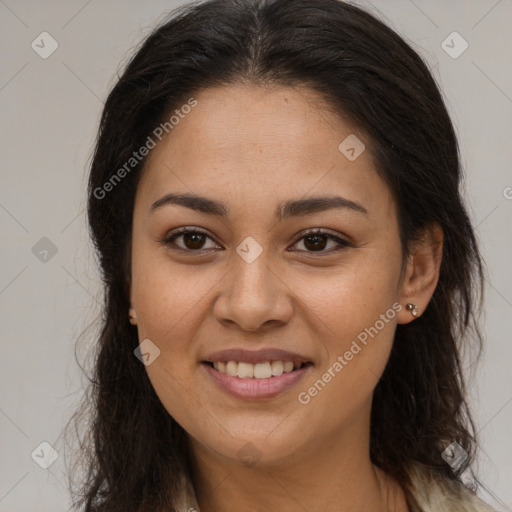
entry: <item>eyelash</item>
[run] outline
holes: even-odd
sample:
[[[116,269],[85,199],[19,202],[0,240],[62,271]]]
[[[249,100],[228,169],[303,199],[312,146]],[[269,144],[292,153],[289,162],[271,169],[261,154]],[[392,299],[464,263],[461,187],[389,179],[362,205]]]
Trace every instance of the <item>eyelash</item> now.
[[[196,250],[188,249],[184,249],[175,245],[174,240],[181,235],[188,234],[200,234],[205,236],[215,242],[212,237],[209,236],[207,232],[197,228],[192,229],[185,227],[178,230],[167,235],[164,239],[160,241],[164,246],[176,251],[189,254],[193,253],[198,254],[203,254],[211,251],[211,249],[200,249]],[[338,247],[327,251],[311,251],[295,250],[293,251],[305,252],[311,254],[331,254],[351,245],[348,241],[319,228],[314,228],[310,230],[302,233],[300,237],[291,245],[295,245],[300,241],[308,236],[317,235],[321,235],[338,243]]]

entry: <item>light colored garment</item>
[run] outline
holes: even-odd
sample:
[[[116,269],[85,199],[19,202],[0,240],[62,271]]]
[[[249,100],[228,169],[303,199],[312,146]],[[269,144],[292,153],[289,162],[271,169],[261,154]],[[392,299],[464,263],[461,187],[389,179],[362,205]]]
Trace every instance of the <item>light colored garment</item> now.
[[[452,480],[436,478],[424,470],[419,466],[413,466],[410,473],[413,484],[414,490],[413,494],[421,510],[411,510],[411,512],[497,512],[493,508],[488,505],[466,487]],[[200,512],[193,487],[190,481],[182,477],[182,494],[179,506],[177,509],[180,512]]]
[[[410,474],[415,490],[413,494],[420,507],[420,512],[497,512],[491,507],[483,501],[465,486],[452,480],[437,478],[423,469],[418,465],[411,467]]]

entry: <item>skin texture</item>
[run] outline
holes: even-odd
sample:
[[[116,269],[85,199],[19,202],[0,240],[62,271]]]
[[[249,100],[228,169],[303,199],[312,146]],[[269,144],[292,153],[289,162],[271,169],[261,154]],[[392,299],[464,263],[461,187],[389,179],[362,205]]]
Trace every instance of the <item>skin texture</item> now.
[[[395,202],[387,185],[376,173],[367,139],[323,105],[313,91],[283,87],[268,88],[240,85],[203,90],[195,96],[197,104],[150,154],[137,191],[133,223],[131,300],[140,340],[149,339],[160,349],[159,357],[145,369],[166,410],[188,433],[195,467],[194,482],[201,512],[240,510],[267,511],[408,511],[399,485],[371,464],[369,456],[369,431],[372,394],[387,361],[397,323],[415,321],[405,304],[416,303],[422,315],[437,285],[442,252],[442,232],[436,227],[425,231],[422,241],[414,247],[401,281],[400,276],[402,261]],[[300,382],[272,399],[250,401],[230,396],[214,384],[201,363],[210,352],[235,347],[253,350],[270,346],[300,353],[313,363]],[[396,302],[403,307],[307,405],[298,402],[298,393],[306,391],[348,350],[358,334],[374,324]],[[278,221],[273,213],[281,201],[336,194],[364,205],[367,214],[343,207]],[[230,215],[223,219],[176,205],[166,205],[150,213],[151,204],[171,192],[197,194],[225,203]],[[182,254],[161,242],[170,232],[184,226],[205,230],[209,237],[198,243],[180,235],[173,244],[190,252]],[[349,161],[337,148],[351,132],[365,142],[367,148],[355,161]],[[303,230],[321,228],[350,242],[346,247],[324,236],[320,249],[305,241]],[[241,258],[235,249],[250,235],[264,250],[252,264]],[[237,453],[245,447],[258,458],[254,466],[245,465]],[[204,248],[202,256],[192,253]]]

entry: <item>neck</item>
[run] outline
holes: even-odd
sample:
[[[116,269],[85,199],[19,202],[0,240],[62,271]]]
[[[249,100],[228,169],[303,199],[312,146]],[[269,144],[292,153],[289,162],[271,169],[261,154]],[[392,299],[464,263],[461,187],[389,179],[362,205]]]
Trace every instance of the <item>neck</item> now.
[[[405,496],[397,482],[371,463],[369,455],[369,410],[341,432],[333,432],[329,438],[318,439],[314,446],[302,447],[284,461],[257,463],[252,467],[247,467],[237,461],[222,457],[190,439],[194,472],[193,482],[200,512],[226,512],[230,510],[250,510],[256,512],[280,511],[295,512],[365,512],[369,510],[376,512],[408,512]]]

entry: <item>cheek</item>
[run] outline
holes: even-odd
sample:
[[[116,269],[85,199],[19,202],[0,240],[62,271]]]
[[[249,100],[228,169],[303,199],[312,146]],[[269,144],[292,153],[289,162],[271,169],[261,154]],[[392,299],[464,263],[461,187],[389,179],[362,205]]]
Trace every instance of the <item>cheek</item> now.
[[[390,310],[386,320],[392,320],[396,323],[396,313],[391,306],[399,299],[397,284],[399,276],[400,263],[393,251],[375,247],[371,248],[358,249],[351,254],[343,265],[326,269],[322,274],[307,272],[289,277],[300,303],[305,305],[304,315],[307,316],[309,310],[311,318],[316,318],[327,338],[347,341],[355,337],[366,328],[373,326],[380,316]],[[392,338],[393,334],[388,327],[388,321],[383,330],[383,337]]]
[[[322,349],[324,356],[314,382],[306,384],[313,387],[304,390],[312,400],[318,398],[318,407],[329,407],[333,400],[346,406],[337,410],[336,414],[345,414],[365,401],[370,396],[386,365],[392,347],[397,321],[397,316],[402,307],[398,301],[396,285],[398,277],[400,261],[391,255],[380,253],[378,258],[368,250],[363,258],[352,266],[338,272],[323,281],[317,280],[304,281],[306,288],[314,292],[308,295],[302,292],[306,305],[312,309],[319,320],[323,335],[316,340],[323,345]]]
[[[203,294],[213,285],[205,272],[198,271],[198,267],[188,268],[171,265],[168,258],[159,258],[152,254],[134,251],[132,267],[132,301],[136,304],[138,336],[140,341],[148,339],[158,347],[158,357],[146,367],[147,374],[157,395],[167,411],[187,432],[196,432],[199,420],[192,411],[202,411],[202,398],[194,393],[194,383],[198,365],[194,347],[189,341],[194,338],[197,326],[200,322],[202,308],[204,304],[201,300]]]
[[[208,291],[214,284],[216,280],[216,274],[206,268],[192,265],[174,265],[162,251],[153,249],[153,254],[148,250],[134,251],[132,267],[132,301],[136,306],[140,335],[151,339],[153,338],[166,345],[169,339],[174,339],[173,345],[180,346],[179,341],[184,338],[186,332],[199,318],[206,302]]]
[[[379,296],[371,295],[363,302],[364,307],[354,304],[354,297],[345,290],[339,293],[337,301],[330,301],[329,311],[323,311],[330,320],[330,333],[320,340],[323,345],[323,358],[310,382],[305,382],[298,399],[301,404],[306,404],[311,414],[327,415],[334,424],[339,425],[344,423],[364,405],[368,403],[388,361],[394,338],[397,314],[401,307],[398,302],[387,302]]]

